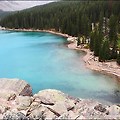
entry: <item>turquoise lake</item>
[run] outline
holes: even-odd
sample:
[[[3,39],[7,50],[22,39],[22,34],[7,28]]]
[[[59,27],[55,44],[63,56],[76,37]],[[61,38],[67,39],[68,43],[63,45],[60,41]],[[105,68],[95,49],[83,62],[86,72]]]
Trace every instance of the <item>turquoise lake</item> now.
[[[0,31],[0,78],[17,78],[25,80],[31,85],[33,89],[33,93],[36,93],[41,90],[46,89],[57,89],[62,91],[68,94],[76,97],[85,98],[97,99],[97,100],[110,102],[115,103],[120,103],[120,84],[115,78],[111,78],[108,76],[93,71],[86,68],[83,60],[82,59],[85,54],[85,53],[79,51],[73,50],[68,49],[65,44],[67,43],[66,39],[60,36],[54,35],[49,33],[31,32],[16,32],[4,31]]]

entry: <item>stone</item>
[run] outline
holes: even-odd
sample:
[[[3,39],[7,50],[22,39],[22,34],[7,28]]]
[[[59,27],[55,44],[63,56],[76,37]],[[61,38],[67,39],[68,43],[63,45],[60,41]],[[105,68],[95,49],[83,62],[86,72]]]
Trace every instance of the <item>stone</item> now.
[[[33,100],[33,98],[29,96],[17,96],[15,101],[16,101],[18,111],[19,110],[24,110],[28,109],[28,108],[31,104]]]
[[[28,117],[33,111],[34,114],[34,110],[36,113],[36,109],[40,110],[40,107],[43,105],[36,103],[38,102],[33,102],[30,106],[27,113]]]
[[[64,104],[65,104],[66,107],[68,111],[73,109],[75,105],[74,100],[68,99],[67,99]]]
[[[120,107],[116,105],[113,105],[107,108],[108,112],[109,110],[109,115],[119,115],[120,117]]]
[[[65,101],[67,99],[65,94],[60,91],[52,89],[46,89],[48,90],[43,90],[38,92],[38,93],[33,96],[34,98],[38,98],[41,99],[42,103],[47,104],[51,104],[52,105],[59,101]]]
[[[4,119],[3,118],[3,114],[0,114],[0,120]]]
[[[9,109],[3,105],[1,106],[0,107],[0,114],[6,113],[5,112]]]
[[[15,95],[13,97],[12,95],[12,100],[16,94],[17,95],[30,96],[32,95],[32,89],[28,83],[23,80],[15,79],[11,79],[4,78],[0,79],[0,97],[3,97],[3,91],[5,95],[9,95],[9,98],[11,98],[11,96],[9,94]]]
[[[69,111],[68,114],[70,118],[71,119],[77,120],[76,119],[80,116],[76,114],[72,111]]]
[[[73,111],[69,111],[64,113],[56,119],[60,120],[64,120],[62,119],[69,120],[76,120],[79,116],[80,115],[76,115]]]
[[[0,98],[7,100],[7,101],[15,99],[16,96],[14,91],[10,91],[5,89],[6,90],[0,89]]]
[[[75,107],[74,107],[73,111],[78,114],[83,112],[87,109],[89,108],[90,109],[94,109],[95,106],[99,104],[97,101],[89,100],[84,100],[84,99],[76,103]]]
[[[67,109],[65,105],[65,102],[61,101],[59,102],[58,102],[53,106],[49,107],[49,108],[53,113],[54,111],[54,115],[55,114],[58,116],[62,115],[63,113],[67,112]]]
[[[100,118],[103,119],[105,115],[106,116],[107,115],[103,113],[94,109],[87,107],[84,111],[80,113],[80,117],[82,115],[86,117],[88,119],[96,119]]]
[[[20,112],[14,113],[16,112],[7,111],[7,112],[3,114],[3,120],[29,120],[29,118],[24,115],[24,114]]]
[[[20,110],[19,112],[25,115],[26,116],[27,116],[28,110]]]
[[[37,108],[41,106],[41,104],[37,102],[33,101],[35,102],[32,102],[31,106],[30,104],[30,108],[29,111],[32,111]]]
[[[86,120],[85,116],[81,115],[75,120]]]
[[[46,110],[44,114],[46,120],[52,119],[53,120],[57,118],[57,117],[54,113],[49,110]]]
[[[101,104],[99,104],[95,106],[94,109],[104,113],[105,111],[106,113],[106,108],[102,106],[104,105]]]
[[[29,118],[34,119],[45,119],[45,112],[49,110],[45,107],[41,106],[37,108],[30,112],[29,117]]]
[[[69,120],[70,118],[68,114],[69,113],[65,113],[63,114],[57,118],[55,119],[60,120]]]

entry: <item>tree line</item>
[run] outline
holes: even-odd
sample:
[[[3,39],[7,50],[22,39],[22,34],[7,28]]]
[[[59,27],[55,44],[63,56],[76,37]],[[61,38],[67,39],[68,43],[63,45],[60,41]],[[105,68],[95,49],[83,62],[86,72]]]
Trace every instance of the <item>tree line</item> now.
[[[99,57],[99,61],[104,61],[112,59],[117,59],[117,60],[120,65],[120,55],[118,47],[118,35],[120,32],[120,2],[116,1],[87,1],[89,0],[83,1],[71,1],[67,0],[69,1],[62,1],[50,3],[45,5],[39,6],[33,8],[20,11],[5,18],[0,21],[0,25],[5,27],[12,28],[19,28],[24,29],[22,28],[31,29],[54,29],[54,30],[74,36],[85,36],[86,38],[90,37],[91,39],[89,44],[91,52],[92,51],[94,51],[94,55]],[[94,23],[94,29],[93,31],[91,24]]]

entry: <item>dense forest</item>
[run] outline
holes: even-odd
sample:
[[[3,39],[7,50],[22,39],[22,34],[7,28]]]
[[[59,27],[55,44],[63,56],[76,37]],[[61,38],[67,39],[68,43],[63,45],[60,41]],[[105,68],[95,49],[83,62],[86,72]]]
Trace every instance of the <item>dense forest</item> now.
[[[63,1],[55,2],[40,6],[35,7],[31,9],[24,10],[16,13],[5,18],[0,21],[0,25],[9,28],[16,28],[37,29],[50,29],[64,33],[66,33],[73,36],[77,36],[79,39],[82,35],[86,38],[90,38],[90,40],[89,47],[91,51],[94,51],[94,55],[99,57],[99,61],[104,61],[113,59],[117,59],[117,63],[120,64],[120,2],[111,0],[109,1]],[[93,25],[94,27],[91,26]]]
[[[13,13],[16,13],[14,12],[4,11],[0,10],[0,19],[1,19]]]

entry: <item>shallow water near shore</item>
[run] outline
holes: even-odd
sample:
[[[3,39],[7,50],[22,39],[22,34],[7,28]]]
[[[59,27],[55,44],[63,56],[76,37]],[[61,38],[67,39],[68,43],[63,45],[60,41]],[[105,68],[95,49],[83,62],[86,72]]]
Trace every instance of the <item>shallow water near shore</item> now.
[[[4,31],[0,31],[0,78],[17,78],[25,80],[31,85],[33,89],[33,93],[36,93],[41,90],[46,89],[55,89],[60,90],[68,94],[76,97],[92,99],[96,99],[100,101],[105,101],[115,103],[120,103],[120,83],[114,78],[95,72],[86,68],[84,62],[82,58],[85,54],[86,53],[75,51],[77,50],[71,50],[66,47],[65,44],[67,42],[66,39],[60,36],[54,35],[49,33],[39,32],[16,32]]]

